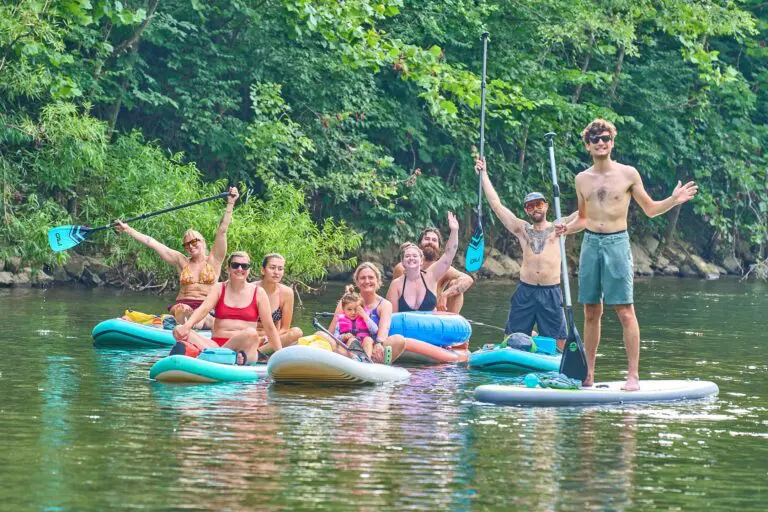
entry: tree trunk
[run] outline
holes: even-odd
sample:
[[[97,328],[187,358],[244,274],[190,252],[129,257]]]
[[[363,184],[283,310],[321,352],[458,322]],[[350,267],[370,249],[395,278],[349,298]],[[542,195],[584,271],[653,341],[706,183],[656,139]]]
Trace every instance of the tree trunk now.
[[[518,163],[521,171],[524,171],[526,153],[527,141],[529,133],[530,121],[525,125],[522,141],[519,146]]]
[[[610,89],[610,97],[613,101],[616,96],[616,91],[620,81],[620,76],[624,58],[625,54],[625,47],[622,45],[620,48],[613,77],[612,83]]]
[[[583,64],[581,70],[582,75],[587,72],[590,63],[592,50],[595,44],[594,34],[590,32],[590,42],[588,50]],[[572,100],[574,104],[578,103],[583,89],[583,84],[579,84],[576,89],[573,95]]]

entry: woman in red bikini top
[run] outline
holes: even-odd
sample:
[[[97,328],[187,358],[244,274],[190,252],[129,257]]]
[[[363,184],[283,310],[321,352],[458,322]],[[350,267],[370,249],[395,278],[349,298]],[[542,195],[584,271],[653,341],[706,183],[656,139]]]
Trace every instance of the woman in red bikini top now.
[[[229,281],[215,284],[201,306],[195,310],[186,322],[174,328],[174,337],[180,342],[185,342],[194,346],[201,350],[207,347],[227,347],[239,353],[243,352],[245,356],[237,359],[256,361],[258,357],[259,334],[257,328],[259,321],[271,349],[275,351],[281,348],[280,337],[272,319],[269,299],[263,288],[247,281],[250,267],[250,259],[246,252],[234,252],[229,259]],[[211,338],[206,338],[192,330],[193,326],[212,310],[216,312]],[[175,353],[185,353],[183,343],[179,343],[180,347],[174,347]]]

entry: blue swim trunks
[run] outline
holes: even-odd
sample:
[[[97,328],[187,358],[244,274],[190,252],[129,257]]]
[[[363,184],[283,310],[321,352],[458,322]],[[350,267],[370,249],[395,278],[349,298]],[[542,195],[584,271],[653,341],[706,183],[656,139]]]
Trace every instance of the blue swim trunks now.
[[[563,309],[563,300],[560,285],[548,285],[540,286],[521,282],[511,298],[511,306],[505,330],[505,334],[518,332],[530,335],[535,323],[539,335],[559,339],[567,339],[566,321]]]
[[[586,230],[584,236],[580,255],[579,276],[579,302],[583,304],[598,304],[603,303],[607,305],[626,304],[633,304],[633,260],[628,233],[624,231],[606,234],[593,232]]]

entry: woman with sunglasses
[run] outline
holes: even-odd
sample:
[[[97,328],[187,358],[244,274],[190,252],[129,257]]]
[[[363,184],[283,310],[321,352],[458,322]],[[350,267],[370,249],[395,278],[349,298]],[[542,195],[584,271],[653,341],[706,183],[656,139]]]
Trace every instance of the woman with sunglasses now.
[[[271,316],[280,336],[282,346],[288,346],[296,343],[303,333],[299,327],[291,327],[294,305],[294,289],[281,283],[285,269],[285,258],[278,253],[271,253],[264,256],[261,267],[261,281],[256,281],[256,285],[264,289],[268,296],[271,309]],[[264,335],[260,328],[260,334]]]
[[[238,188],[230,187],[226,208],[216,233],[212,250],[208,253],[204,237],[194,229],[187,230],[182,237],[182,244],[189,256],[168,247],[150,236],[142,233],[118,219],[116,230],[127,234],[149,248],[155,250],[162,259],[174,267],[179,275],[180,285],[178,294],[174,303],[167,307],[174,316],[178,325],[184,323],[196,308],[200,306],[220,276],[222,264],[226,256],[227,248],[227,231],[232,218],[233,207],[239,196]],[[212,318],[203,318],[195,328],[211,328]]]
[[[279,350],[282,346],[278,332],[272,319],[272,313],[268,295],[262,286],[247,281],[251,266],[249,256],[246,252],[233,252],[229,259],[229,280],[214,284],[210,292],[203,302],[184,323],[175,327],[173,334],[178,343],[171,349],[171,354],[183,354],[195,356],[206,347],[226,347],[238,353],[238,364],[245,364],[249,361],[255,362],[259,360],[260,327],[267,339],[267,345],[271,352]],[[208,315],[211,310],[216,311],[210,340],[196,332],[191,328]]]

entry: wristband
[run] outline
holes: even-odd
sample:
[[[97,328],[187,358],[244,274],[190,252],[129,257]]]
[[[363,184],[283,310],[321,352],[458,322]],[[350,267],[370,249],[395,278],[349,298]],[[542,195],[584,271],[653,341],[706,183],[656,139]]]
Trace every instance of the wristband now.
[[[375,346],[377,344],[383,344],[383,341],[378,339],[375,339],[374,342]]]

